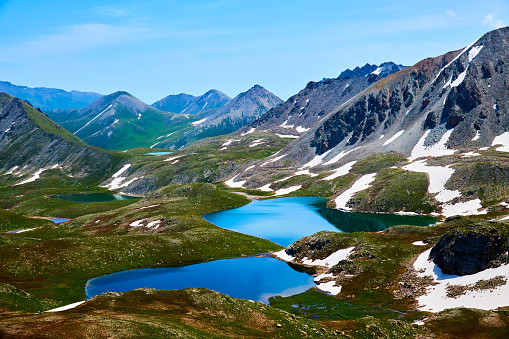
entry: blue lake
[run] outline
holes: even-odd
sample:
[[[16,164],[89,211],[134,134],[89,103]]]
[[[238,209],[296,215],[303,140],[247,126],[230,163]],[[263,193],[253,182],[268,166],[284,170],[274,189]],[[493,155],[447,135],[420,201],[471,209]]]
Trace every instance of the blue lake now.
[[[234,209],[203,215],[206,220],[220,227],[247,234],[267,239],[284,246],[289,246],[293,241],[320,231],[353,232],[360,231],[375,232],[383,230],[391,226],[400,225],[408,225],[427,226],[435,223],[435,219],[431,217],[417,216],[404,216],[388,214],[359,213],[347,212],[326,208],[327,199],[316,197],[290,197],[259,201],[254,201],[247,205]]]
[[[149,152],[151,153],[146,153],[143,155],[156,155],[154,156],[163,155],[167,155],[173,153],[171,152]]]
[[[248,258],[227,259],[187,266],[139,269],[120,272],[88,280],[85,290],[87,298],[109,291],[116,292],[123,292],[139,288],[153,288],[163,290],[178,289],[191,287],[196,288],[207,288],[238,298],[260,301],[267,303],[269,297],[278,295],[283,296],[289,296],[303,292],[315,286],[312,276],[294,270],[284,262],[270,257],[246,257]]]

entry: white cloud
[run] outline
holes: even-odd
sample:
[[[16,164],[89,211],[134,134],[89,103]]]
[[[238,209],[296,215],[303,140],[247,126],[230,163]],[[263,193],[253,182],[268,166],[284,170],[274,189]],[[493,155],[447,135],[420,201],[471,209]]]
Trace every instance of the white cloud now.
[[[454,11],[450,9],[449,10],[448,8],[447,13],[451,18],[453,18],[457,17],[457,13]]]
[[[97,14],[111,17],[122,17],[128,15],[129,13],[127,10],[111,6],[95,6],[91,9]]]
[[[495,28],[500,28],[505,27],[505,25],[503,21],[497,18],[491,13],[489,13],[485,18],[483,21],[483,25],[486,25]]]
[[[60,33],[42,35],[33,40],[19,43],[15,45],[2,47],[0,49],[0,61],[9,62],[15,62],[26,58],[30,59],[41,56],[48,55],[60,55],[87,50],[98,47],[124,42],[128,42],[145,35],[149,29],[135,27],[123,26],[118,26],[103,24],[83,24],[65,27]]]

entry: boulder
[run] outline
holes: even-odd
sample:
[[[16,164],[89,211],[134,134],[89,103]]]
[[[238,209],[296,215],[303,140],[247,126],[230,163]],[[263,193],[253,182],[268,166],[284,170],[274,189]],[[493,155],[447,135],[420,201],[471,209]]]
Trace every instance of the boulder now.
[[[508,262],[509,238],[508,233],[491,226],[475,224],[462,229],[457,229],[443,234],[431,251],[429,257],[445,274],[460,275],[465,275],[477,273],[488,268],[497,267]]]

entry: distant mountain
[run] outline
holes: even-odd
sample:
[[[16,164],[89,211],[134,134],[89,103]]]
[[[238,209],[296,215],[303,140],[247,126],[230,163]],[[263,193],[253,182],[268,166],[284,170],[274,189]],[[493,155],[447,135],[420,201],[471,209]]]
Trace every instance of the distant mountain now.
[[[102,96],[101,94],[90,92],[84,92],[74,91],[68,92],[61,89],[49,88],[39,87],[41,88],[32,88],[14,85],[9,82],[4,81],[0,81],[0,92],[4,92],[21,99],[29,101],[34,107],[39,108],[44,111],[56,109],[83,108]]]
[[[102,97],[85,108],[66,110],[55,110],[47,113],[54,120],[89,144],[111,150],[123,150],[138,147],[146,147],[155,146],[160,142],[173,138],[178,138],[178,135],[173,136],[169,134],[176,134],[186,127],[192,129],[188,116],[161,111],[146,104],[126,92],[115,92],[115,93]]]
[[[231,133],[247,125],[254,120],[260,117],[270,109],[275,107],[284,102],[278,97],[261,86],[255,85],[249,90],[238,95],[221,108],[211,115],[194,123],[196,129],[177,142],[174,147],[177,148],[203,138],[227,134]]]
[[[377,75],[383,78],[390,75],[395,73],[407,67],[408,66],[398,65],[392,62],[384,62],[380,66],[367,64],[361,67],[357,67],[353,70],[348,69],[342,72],[338,77],[339,78],[364,77],[373,74]]]
[[[34,108],[27,102],[4,93],[0,93],[0,171],[4,174],[9,174],[19,177],[18,183],[23,182],[26,175],[30,175],[34,180],[48,170],[59,170],[73,177],[93,177],[99,180],[116,166],[120,159],[117,155],[88,145],[77,137],[52,121],[40,111]]]
[[[194,96],[182,93],[177,95],[170,95],[152,104],[151,106],[157,109],[168,112],[191,114],[200,114],[212,110],[210,113],[222,107],[229,102],[231,98],[219,91],[213,89],[200,96]]]

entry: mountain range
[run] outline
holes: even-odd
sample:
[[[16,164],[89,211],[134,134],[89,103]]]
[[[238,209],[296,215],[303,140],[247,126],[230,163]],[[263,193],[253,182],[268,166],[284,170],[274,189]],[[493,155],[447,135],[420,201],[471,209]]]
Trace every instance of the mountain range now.
[[[170,95],[150,105],[155,108],[163,111],[176,113],[197,114],[208,112],[209,114],[222,107],[232,99],[218,90],[213,89],[200,96],[195,96],[183,93],[176,95]]]
[[[68,92],[61,89],[40,87],[38,88],[32,88],[24,86],[18,86],[5,81],[0,81],[0,92],[4,92],[21,99],[29,101],[34,107],[39,108],[44,111],[56,109],[83,108],[102,96],[100,93],[74,91]]]
[[[367,76],[371,74],[379,75],[381,77],[385,77],[397,72],[407,67],[408,66],[399,65],[392,62],[384,62],[378,66],[374,64],[372,65],[368,63],[361,67],[357,67],[352,70],[348,69],[342,71],[338,77],[339,78],[358,77],[362,77]]]
[[[214,113],[197,122],[193,123],[196,126],[194,130],[181,139],[176,142],[175,148],[179,148],[192,142],[206,137],[210,137],[232,133],[245,126],[260,117],[269,110],[277,106],[283,102],[280,98],[259,85],[255,85],[249,90],[238,95]]]
[[[123,150],[138,147],[147,147],[154,146],[171,138],[176,138],[184,133],[185,128],[191,128],[189,115],[177,114],[158,110],[148,105],[126,92],[120,91],[100,98],[88,106],[80,109],[54,110],[47,113],[50,118],[91,145],[111,150]]]

